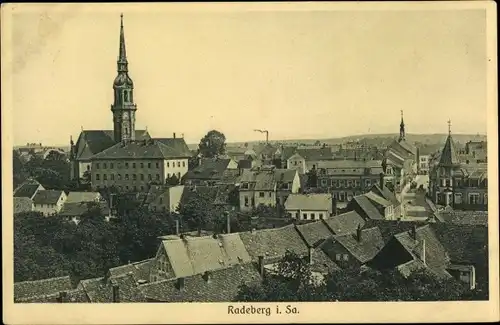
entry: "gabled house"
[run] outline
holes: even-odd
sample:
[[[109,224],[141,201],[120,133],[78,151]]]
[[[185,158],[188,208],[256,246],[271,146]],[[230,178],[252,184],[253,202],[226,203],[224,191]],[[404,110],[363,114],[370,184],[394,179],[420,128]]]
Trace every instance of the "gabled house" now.
[[[245,170],[240,180],[239,193],[240,211],[250,211],[261,204],[272,207],[284,204],[288,195],[299,192],[300,186],[300,179],[296,170],[278,169],[271,166],[269,167],[260,167],[249,170]]]
[[[45,216],[54,215],[61,211],[63,205],[66,200],[67,196],[64,191],[56,190],[41,190],[37,191],[33,199],[34,207],[34,211],[42,213]]]
[[[30,179],[24,182],[15,189],[14,192],[13,196],[16,198],[27,198],[33,200],[34,197],[37,192],[41,190],[45,190],[45,188],[37,181],[33,179]]]
[[[376,227],[367,229],[363,229],[359,226],[354,234],[350,233],[337,235],[333,235],[322,244],[321,248],[329,257],[333,261],[341,268],[359,268],[371,260],[384,246],[384,242],[380,230]]]
[[[150,272],[150,282],[187,277],[195,275],[203,274],[204,272],[218,270],[232,265],[250,262],[250,257],[241,239],[239,234],[225,234],[201,237],[188,237],[184,236],[165,240],[162,241],[156,253],[155,261],[152,265]]]
[[[355,211],[365,219],[393,220],[395,220],[400,216],[396,214],[396,208],[393,203],[387,200],[383,197],[379,195],[374,192],[370,191],[370,192],[363,194],[359,196],[355,196],[348,204],[348,208]]]
[[[203,158],[199,160],[199,165],[187,172],[187,173],[184,177],[184,184],[189,185],[214,185],[223,181],[226,176],[236,176],[239,174],[238,163],[232,159],[210,158]]]
[[[299,220],[317,220],[330,217],[333,212],[333,205],[335,204],[331,195],[329,194],[290,194],[285,202],[285,209],[291,218]]]

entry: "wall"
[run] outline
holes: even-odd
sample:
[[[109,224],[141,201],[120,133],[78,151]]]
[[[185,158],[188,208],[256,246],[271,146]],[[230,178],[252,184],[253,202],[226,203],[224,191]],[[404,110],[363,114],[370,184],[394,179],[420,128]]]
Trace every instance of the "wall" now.
[[[286,211],[289,213],[291,218],[299,220],[316,220],[325,219],[329,217],[330,217],[330,212],[327,210],[304,210],[290,209]],[[297,217],[297,213],[299,213],[298,219]]]
[[[158,211],[175,212],[180,202],[184,189],[184,185],[177,185],[179,186],[174,186],[167,189],[152,202],[149,205],[149,209],[152,211]]]
[[[187,173],[188,169],[188,161],[187,157],[182,159],[177,159],[165,160],[163,164],[162,171],[164,176],[164,180],[169,177],[171,177],[175,173],[176,177],[181,178]]]
[[[354,268],[358,268],[362,265],[358,260],[353,257],[351,253],[340,244],[331,238],[332,242],[327,242],[329,243],[322,248],[332,261],[333,261],[340,267],[344,269],[353,267]]]
[[[155,282],[168,279],[171,279],[175,277],[174,273],[168,258],[166,254],[162,243],[160,243],[160,247],[154,260],[151,267],[150,274],[150,282]]]
[[[305,174],[307,172],[306,163],[303,157],[297,157],[291,156],[287,161],[287,169],[296,170],[301,174]]]

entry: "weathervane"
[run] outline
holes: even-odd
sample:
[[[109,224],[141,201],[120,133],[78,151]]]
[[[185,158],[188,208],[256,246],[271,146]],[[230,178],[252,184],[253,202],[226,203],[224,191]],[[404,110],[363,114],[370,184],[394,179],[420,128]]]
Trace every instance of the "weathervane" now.
[[[451,134],[451,121],[449,118],[448,123],[448,132],[450,136]]]

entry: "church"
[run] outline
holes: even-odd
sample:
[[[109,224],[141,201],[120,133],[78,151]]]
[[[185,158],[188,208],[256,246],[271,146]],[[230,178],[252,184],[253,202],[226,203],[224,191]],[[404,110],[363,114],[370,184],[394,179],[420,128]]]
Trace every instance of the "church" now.
[[[188,160],[191,156],[190,150],[182,137],[176,137],[175,132],[172,138],[152,138],[147,130],[137,130],[135,125],[137,106],[134,100],[134,84],[129,74],[123,22],[123,14],[121,17],[119,47],[119,54],[117,62],[117,75],[113,84],[114,100],[110,107],[113,119],[113,130],[82,130],[75,144],[71,138],[70,143],[71,178],[79,182],[90,179],[92,189],[97,190],[111,186],[123,191],[145,191],[150,184],[164,184],[166,180],[174,176],[178,179],[182,179],[188,168]]]

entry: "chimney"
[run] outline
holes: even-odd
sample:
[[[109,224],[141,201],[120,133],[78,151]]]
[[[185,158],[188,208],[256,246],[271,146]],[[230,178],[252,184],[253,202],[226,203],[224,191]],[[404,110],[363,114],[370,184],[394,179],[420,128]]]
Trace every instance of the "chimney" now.
[[[357,236],[356,237],[357,241],[360,242],[362,241],[362,235],[361,224],[358,224],[357,230],[356,233]]]
[[[416,228],[417,228],[416,224],[413,224],[411,232],[411,236],[414,240],[418,239],[416,237]]]
[[[118,303],[120,302],[119,287],[118,285],[113,285],[112,290],[112,298],[114,303]]]
[[[259,272],[262,278],[263,276],[264,278],[264,256],[258,256],[258,260]]]
[[[176,234],[178,236],[180,232],[179,221],[180,220],[175,220],[175,224]]]
[[[231,233],[230,219],[230,215],[227,211],[226,213],[226,217],[227,229],[227,234]]]
[[[179,291],[183,291],[184,289],[185,282],[185,278],[182,277],[177,279],[177,287]]]
[[[66,291],[62,291],[60,292],[59,293],[59,302],[62,303],[67,302],[67,293]]]
[[[337,215],[337,202],[336,197],[335,199],[333,192],[332,194],[332,215],[335,216]]]
[[[379,181],[379,185],[382,190],[384,187],[384,174],[382,173],[380,173],[379,177],[380,177]]]
[[[174,140],[176,137],[176,133],[174,131],[173,136]]]
[[[203,275],[204,280],[208,283],[210,283],[211,277],[211,275],[209,271],[206,271]]]
[[[312,247],[308,247],[308,259],[309,265],[312,265],[313,264],[313,260],[314,248]]]
[[[426,265],[426,251],[425,253],[426,249],[425,240],[424,238],[422,241],[422,248],[421,259],[424,265]]]

